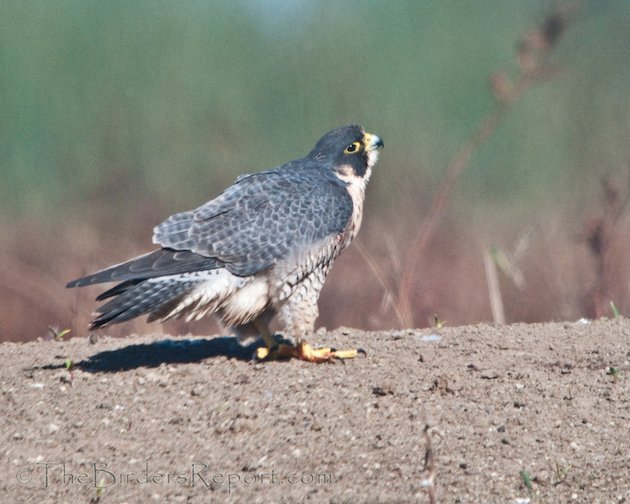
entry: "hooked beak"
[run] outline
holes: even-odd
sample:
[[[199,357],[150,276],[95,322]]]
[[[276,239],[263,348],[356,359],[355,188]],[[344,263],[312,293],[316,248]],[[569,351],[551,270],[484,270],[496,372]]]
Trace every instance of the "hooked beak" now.
[[[374,151],[384,147],[384,143],[382,139],[378,136],[370,133],[365,133],[363,139],[364,146],[366,151]]]

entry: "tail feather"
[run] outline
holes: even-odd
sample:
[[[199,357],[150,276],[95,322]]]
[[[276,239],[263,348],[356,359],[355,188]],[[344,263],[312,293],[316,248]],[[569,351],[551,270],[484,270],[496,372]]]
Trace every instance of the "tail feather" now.
[[[163,321],[173,318],[197,319],[208,313],[213,313],[220,309],[225,300],[245,281],[232,275],[224,269],[180,274],[142,280],[128,280],[99,295],[99,300],[114,297],[96,310],[97,317],[89,323],[92,329],[126,321],[148,313],[148,322],[159,320]]]
[[[125,281],[102,293],[96,297],[96,301],[101,301],[108,298],[119,295],[142,282],[144,280],[129,280]]]
[[[96,301],[108,300],[96,310],[95,317],[90,323],[89,328],[94,329],[126,321],[148,313],[148,322],[156,320],[164,321],[173,318],[197,319],[208,313],[213,313],[220,309],[227,298],[247,281],[243,278],[235,276],[225,268],[225,264],[217,259],[191,252],[162,248],[68,283],[67,287],[78,287],[107,282],[119,282],[115,286],[99,294]],[[180,222],[174,222],[172,226],[179,226]]]
[[[198,320],[207,314],[220,310],[223,304],[236,289],[244,284],[245,280],[233,276],[226,269],[209,271],[199,275],[201,279],[187,294],[162,305],[159,309],[153,311],[147,320],[150,322],[158,319],[164,321],[174,318],[182,318],[187,321]]]
[[[104,294],[109,294],[105,297],[117,296],[97,309],[98,316],[89,324],[92,329],[126,321],[142,315],[160,310],[165,305],[177,305],[178,300],[187,295],[200,281],[197,275],[187,275],[175,275],[142,281],[134,285],[128,285],[120,284]],[[115,292],[117,288],[120,292]]]

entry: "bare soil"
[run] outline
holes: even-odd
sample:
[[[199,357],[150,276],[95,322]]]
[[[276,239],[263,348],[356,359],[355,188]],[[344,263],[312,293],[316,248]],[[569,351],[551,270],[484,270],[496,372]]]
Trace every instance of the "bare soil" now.
[[[365,348],[367,356],[343,363],[317,365],[296,361],[255,363],[250,360],[254,347],[241,348],[233,338],[141,336],[122,338],[101,337],[94,344],[85,339],[0,344],[0,402],[2,460],[0,494],[1,503],[272,502],[429,502],[430,480],[438,503],[630,502],[630,320],[502,326],[484,325],[408,331],[365,332],[348,329],[318,332],[316,344]]]

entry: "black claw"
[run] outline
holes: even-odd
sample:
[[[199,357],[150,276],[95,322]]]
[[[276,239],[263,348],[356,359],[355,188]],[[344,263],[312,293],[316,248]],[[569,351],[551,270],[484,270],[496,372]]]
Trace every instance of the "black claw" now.
[[[366,357],[367,357],[367,353],[364,349],[360,348],[357,349],[357,354],[362,354]]]

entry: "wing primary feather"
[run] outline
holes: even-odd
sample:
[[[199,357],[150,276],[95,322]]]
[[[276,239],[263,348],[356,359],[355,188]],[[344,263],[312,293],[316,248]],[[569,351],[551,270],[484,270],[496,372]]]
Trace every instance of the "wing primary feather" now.
[[[114,282],[134,282],[147,279],[176,274],[215,269],[224,267],[223,263],[215,258],[206,256],[189,251],[179,251],[163,248],[137,257],[128,261],[107,268],[90,275],[72,281],[67,284],[67,288],[79,287],[101,283]]]

